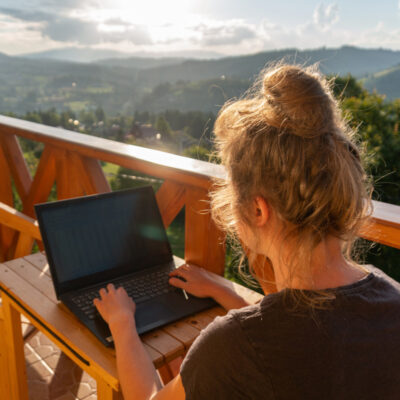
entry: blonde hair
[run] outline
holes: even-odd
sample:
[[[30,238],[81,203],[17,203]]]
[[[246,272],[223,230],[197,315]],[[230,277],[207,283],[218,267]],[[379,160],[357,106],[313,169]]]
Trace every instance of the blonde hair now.
[[[292,65],[278,64],[263,71],[251,92],[240,100],[228,102],[220,111],[214,129],[217,152],[227,171],[228,180],[217,183],[217,189],[211,194],[213,218],[221,228],[234,235],[238,219],[250,225],[249,204],[257,196],[263,197],[271,207],[284,228],[284,242],[293,244],[297,250],[290,261],[290,270],[310,273],[311,252],[328,234],[343,241],[343,253],[347,260],[352,261],[351,251],[358,230],[370,214],[371,206],[369,181],[362,165],[360,151],[355,142],[355,132],[350,129],[342,117],[338,103],[333,96],[329,82],[319,74],[316,67],[304,68]],[[248,261],[256,257],[250,253]]]

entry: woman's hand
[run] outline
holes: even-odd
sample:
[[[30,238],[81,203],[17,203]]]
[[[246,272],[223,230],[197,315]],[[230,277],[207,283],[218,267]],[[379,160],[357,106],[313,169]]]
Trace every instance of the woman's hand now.
[[[123,287],[116,289],[113,284],[108,284],[106,290],[104,287],[99,291],[100,299],[94,299],[94,304],[102,317],[110,326],[119,325],[124,325],[127,320],[134,319],[134,315],[136,306],[132,299],[128,295]]]
[[[170,278],[169,283],[174,286],[180,288],[197,297],[212,297],[219,286],[217,282],[217,275],[204,269],[191,264],[184,264],[170,273]]]
[[[185,264],[170,273],[170,278],[169,283],[174,286],[185,290],[192,295],[199,297],[211,297],[223,307],[227,310],[241,308],[250,304],[237,293],[232,283],[222,277],[204,269],[191,264]]]

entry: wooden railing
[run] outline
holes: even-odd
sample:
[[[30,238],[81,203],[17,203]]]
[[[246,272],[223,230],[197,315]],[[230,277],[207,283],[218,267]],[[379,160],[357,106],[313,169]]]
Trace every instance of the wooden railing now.
[[[156,195],[165,226],[169,225],[184,206],[185,208],[185,259],[203,266],[219,274],[223,274],[225,253],[223,236],[211,220],[210,213],[203,211],[207,209],[208,194],[213,178],[224,178],[225,174],[224,168],[218,165],[145,148],[126,144],[4,116],[0,116],[0,203],[0,254],[1,260],[11,259],[31,252],[33,241],[38,240],[37,227],[34,222],[34,204],[47,201],[50,192],[55,182],[57,191],[57,198],[62,199],[111,190],[99,161],[109,162],[162,179],[163,183]],[[400,206],[378,202],[374,202],[374,213],[371,223],[361,229],[360,235],[366,239],[394,247],[400,248]],[[30,173],[19,144],[18,137],[22,137],[45,144],[34,178]],[[22,203],[22,215],[8,207],[15,207],[12,189],[13,183]]]

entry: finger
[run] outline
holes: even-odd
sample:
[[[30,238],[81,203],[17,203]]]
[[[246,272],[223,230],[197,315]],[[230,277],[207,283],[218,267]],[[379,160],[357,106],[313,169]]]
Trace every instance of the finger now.
[[[179,268],[174,271],[178,273],[175,275],[179,276],[184,277],[184,278],[188,276],[187,275],[191,272],[186,269],[180,268]]]
[[[105,288],[101,288],[99,292],[100,296],[102,300],[104,299],[107,293]]]
[[[108,291],[110,292],[114,292],[115,290],[115,288],[113,284],[111,283],[110,282],[107,286]]]
[[[123,289],[125,288],[121,286],[117,288],[116,292],[119,293],[123,293],[127,295],[127,293],[125,289]]]
[[[186,286],[186,282],[182,281],[181,279],[172,277],[172,278],[169,279],[169,284],[173,285],[172,286],[184,289]]]

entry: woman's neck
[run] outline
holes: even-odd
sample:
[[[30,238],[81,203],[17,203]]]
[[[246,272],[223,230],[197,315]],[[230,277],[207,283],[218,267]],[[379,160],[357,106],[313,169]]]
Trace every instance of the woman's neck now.
[[[288,288],[315,290],[319,290],[347,285],[359,281],[368,273],[356,264],[347,261],[344,257],[341,250],[340,240],[333,237],[329,237],[317,245],[311,256],[311,263],[310,267],[307,271],[301,270],[301,266],[298,266],[296,271],[290,271],[288,264],[283,261],[291,258],[296,250],[287,248],[280,248],[268,255],[272,263],[275,275],[276,284],[278,291]]]

